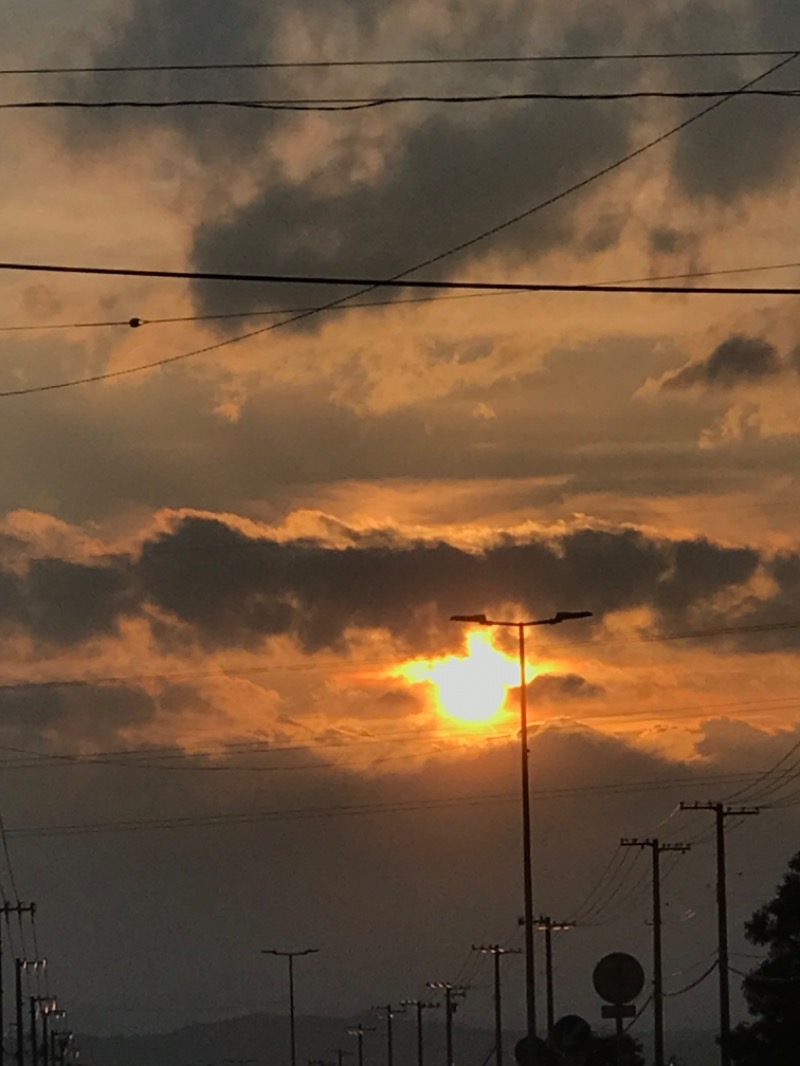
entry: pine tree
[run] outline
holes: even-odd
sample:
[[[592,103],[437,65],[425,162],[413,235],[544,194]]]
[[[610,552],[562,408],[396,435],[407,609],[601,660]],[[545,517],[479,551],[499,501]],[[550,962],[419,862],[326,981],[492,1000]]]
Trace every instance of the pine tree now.
[[[755,912],[745,927],[747,939],[755,946],[766,949],[766,958],[744,978],[743,988],[749,1011],[754,1020],[740,1025],[732,1032],[730,1049],[733,1061],[742,1066],[794,1066],[800,1063],[800,852],[792,858],[774,898]]]

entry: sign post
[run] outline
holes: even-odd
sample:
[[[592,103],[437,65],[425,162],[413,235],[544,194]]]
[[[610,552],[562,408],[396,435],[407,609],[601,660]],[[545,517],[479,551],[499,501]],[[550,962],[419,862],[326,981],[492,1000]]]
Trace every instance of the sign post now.
[[[593,972],[593,982],[596,993],[607,1002],[601,1007],[601,1016],[606,1019],[615,1019],[618,1066],[622,1065],[624,1028],[623,1023],[625,1018],[632,1018],[636,1016],[636,1009],[632,1002],[641,992],[644,986],[644,972],[641,965],[636,958],[626,953],[616,952],[604,956],[598,963]]]

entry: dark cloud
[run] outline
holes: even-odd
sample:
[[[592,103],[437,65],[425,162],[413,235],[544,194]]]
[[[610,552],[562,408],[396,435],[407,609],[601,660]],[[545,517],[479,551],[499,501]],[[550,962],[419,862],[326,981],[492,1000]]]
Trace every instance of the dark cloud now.
[[[656,254],[663,255],[675,255],[694,249],[697,243],[697,234],[680,230],[668,225],[657,225],[650,230],[648,236],[648,243],[651,251]]]
[[[525,541],[506,538],[481,553],[469,553],[445,542],[414,542],[386,532],[373,544],[365,541],[340,549],[312,541],[277,542],[269,539],[252,540],[221,521],[187,517],[171,532],[145,544],[135,569],[145,600],[192,628],[199,640],[212,646],[254,643],[281,632],[293,633],[308,651],[343,647],[347,629],[385,627],[413,648],[442,647],[442,624],[451,613],[470,613],[511,601],[535,615],[547,615],[559,609],[590,609],[597,615],[650,603],[672,624],[719,592],[746,582],[758,565],[757,553],[723,547],[700,539],[673,542],[652,539],[633,530],[579,529],[556,538]]]
[[[132,726],[143,726],[153,720],[159,703],[153,696],[136,687],[91,685],[55,686],[23,685],[16,687],[0,687],[0,730],[6,739],[11,738],[16,744],[27,743],[37,749],[52,744],[60,753],[79,751],[86,740],[101,748],[118,745],[120,731]]]
[[[386,168],[378,178],[345,181],[345,175],[355,169],[363,146],[355,138],[341,158],[331,160],[323,173],[303,182],[271,182],[257,197],[219,221],[200,223],[194,235],[193,264],[197,270],[257,271],[272,262],[288,275],[315,273],[348,276],[387,277],[450,248],[522,211],[626,150],[626,130],[606,107],[567,112],[556,102],[533,108],[519,107],[467,118],[437,113],[424,117],[399,145],[386,149]],[[200,281],[194,288],[198,309],[211,314],[229,310],[321,302],[343,295],[342,291],[281,288],[271,293]],[[551,247],[571,241],[571,207],[539,214],[531,224],[512,226],[492,238],[491,247],[527,263]],[[482,244],[447,263],[445,272],[483,252]]]
[[[5,624],[10,631],[25,631],[42,646],[72,646],[93,637],[114,635],[123,616],[156,614],[151,631],[165,650],[180,651],[196,640],[208,647],[254,647],[274,635],[293,634],[307,651],[344,648],[348,629],[385,628],[414,649],[436,648],[458,639],[454,627],[442,626],[451,613],[468,613],[515,601],[527,613],[546,616],[560,609],[589,609],[597,616],[637,606],[652,606],[665,624],[681,624],[697,606],[707,605],[721,591],[742,586],[754,573],[760,561],[755,551],[725,547],[700,538],[671,541],[651,538],[634,530],[581,528],[550,538],[523,540],[508,536],[481,552],[468,552],[445,541],[412,541],[387,528],[368,535],[353,533],[346,546],[332,546],[317,540],[252,538],[222,520],[186,516],[170,531],[145,542],[138,560],[114,559],[103,565],[83,565],[50,558],[34,560],[21,576],[0,570]]]
[[[786,366],[773,344],[763,338],[737,334],[725,340],[705,359],[690,363],[662,380],[661,390],[683,390],[698,386],[703,386],[729,389],[741,384],[757,384],[783,373]]]
[[[791,99],[743,97],[729,101],[682,132],[674,141],[673,172],[682,191],[692,199],[704,199],[728,205],[749,195],[763,193],[794,178],[800,140]],[[686,41],[704,38],[712,48],[738,31],[743,48],[781,49],[800,34],[800,21],[797,8],[790,0],[748,0],[737,12],[736,27],[731,27],[730,12],[726,4],[698,4],[674,23],[684,46]],[[718,88],[741,86],[782,59],[778,56],[759,60],[757,67],[752,61],[707,61],[699,68],[680,68],[684,72],[693,71],[695,84]],[[764,88],[790,87],[796,83],[798,60],[793,58],[780,72],[761,83]],[[703,102],[689,101],[683,111],[686,116],[702,109]],[[691,33],[693,20],[703,25],[700,38]]]
[[[191,0],[134,0],[109,24],[93,50],[93,64],[99,67],[140,65],[151,66],[223,62],[246,63],[274,59],[274,45],[285,4],[275,0],[260,6],[245,0],[230,0],[223,10]],[[151,137],[155,131],[171,130],[181,135],[185,147],[192,147],[201,156],[222,165],[229,157],[218,153],[224,143],[247,157],[279,120],[277,116],[225,110],[177,109],[126,113],[123,121],[108,122],[98,113],[70,115],[65,132],[71,144],[79,149],[108,147],[109,142]],[[146,74],[93,74],[79,83],[73,78],[64,81],[64,94],[98,100],[113,98],[174,100],[227,95],[229,84],[224,74],[177,71],[153,71]],[[257,96],[261,78],[254,71],[237,71],[235,96]]]
[[[107,636],[116,633],[120,618],[137,610],[137,602],[124,563],[94,566],[71,562],[56,558],[39,558],[30,562],[25,572],[0,571],[0,618],[7,626],[24,630],[39,643],[59,645],[77,644],[96,636]]]
[[[527,686],[530,697],[535,701],[555,702],[582,699],[594,699],[602,697],[605,693],[604,686],[589,681],[579,674],[543,674],[537,677]]]

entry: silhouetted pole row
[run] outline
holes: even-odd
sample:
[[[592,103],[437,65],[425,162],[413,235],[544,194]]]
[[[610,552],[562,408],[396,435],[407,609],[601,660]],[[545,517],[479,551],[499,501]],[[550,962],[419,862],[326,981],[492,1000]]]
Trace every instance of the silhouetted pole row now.
[[[715,815],[717,882],[718,942],[719,999],[720,1025],[719,1045],[721,1066],[730,1066],[730,1005],[727,900],[725,836],[725,818],[756,815],[761,811],[756,807],[729,807],[720,802],[694,803],[680,803],[680,810],[706,810],[713,811]]]
[[[401,1000],[401,1007],[411,1007],[415,1008],[416,1014],[417,1059],[417,1066],[424,1066],[423,1014],[423,1011],[427,1009],[437,1009],[440,1004],[432,1002],[427,1002],[417,999],[412,1000]]]
[[[675,843],[669,844],[662,843],[656,838],[641,839],[635,838],[623,838],[620,842],[620,847],[650,848],[652,857],[652,874],[653,984],[654,1030],[654,1066],[665,1066],[664,1040],[662,936],[660,855],[664,852],[687,853],[692,845]]]
[[[520,622],[491,620],[484,614],[451,616],[450,620],[490,627],[516,628],[518,636],[520,676],[520,714],[521,784],[523,872],[526,993],[526,1009],[527,1031],[530,1042],[535,1039],[537,1026],[536,1012],[533,880],[530,797],[525,638],[525,629],[532,626],[554,625],[591,616],[591,612],[570,612],[560,611],[549,618]]]
[[[317,953],[320,949],[314,948],[293,951],[284,951],[273,949],[262,949],[262,954],[268,954],[288,959],[289,995],[290,1021],[290,1040],[291,1066],[296,1066],[295,1008],[294,985],[294,972],[293,967],[295,958]]]

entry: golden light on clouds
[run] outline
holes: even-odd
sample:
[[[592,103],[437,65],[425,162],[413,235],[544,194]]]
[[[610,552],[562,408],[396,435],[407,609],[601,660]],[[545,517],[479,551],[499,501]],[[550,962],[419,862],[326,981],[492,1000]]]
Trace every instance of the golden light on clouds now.
[[[414,683],[428,683],[432,688],[436,709],[444,717],[462,722],[485,724],[495,722],[501,717],[509,690],[519,683],[519,663],[494,646],[491,634],[482,630],[474,630],[467,635],[467,656],[448,656],[438,659],[416,660],[402,665],[396,673]]]

